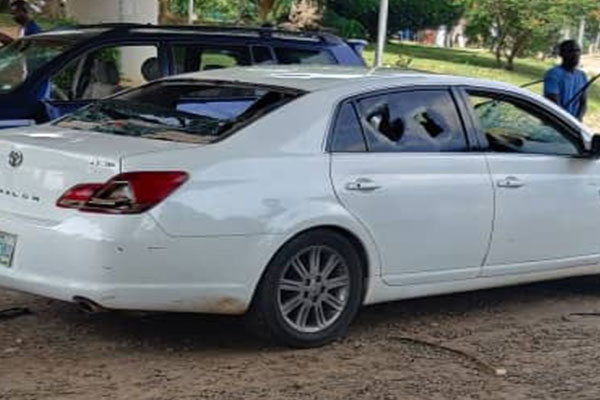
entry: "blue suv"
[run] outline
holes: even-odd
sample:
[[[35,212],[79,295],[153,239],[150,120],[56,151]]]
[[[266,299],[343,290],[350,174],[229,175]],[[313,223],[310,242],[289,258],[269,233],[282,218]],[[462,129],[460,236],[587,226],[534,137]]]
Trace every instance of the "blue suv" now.
[[[48,121],[75,110],[93,101],[164,76],[241,65],[272,64],[337,64],[355,66],[365,66],[361,53],[364,41],[345,41],[332,34],[317,32],[291,32],[262,28],[239,28],[121,24],[83,26],[57,31],[53,31],[20,39],[0,49],[0,128],[26,125]]]

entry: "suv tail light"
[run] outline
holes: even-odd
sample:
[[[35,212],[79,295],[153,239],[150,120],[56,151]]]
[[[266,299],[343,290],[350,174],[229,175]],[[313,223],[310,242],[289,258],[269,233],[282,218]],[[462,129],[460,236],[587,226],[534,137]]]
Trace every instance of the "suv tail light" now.
[[[87,183],[75,185],[64,193],[58,200],[56,204],[58,207],[76,209],[85,212],[120,214],[137,214],[147,211],[165,199],[188,179],[188,173],[180,171],[153,171],[151,172],[130,172],[117,175],[105,183]]]

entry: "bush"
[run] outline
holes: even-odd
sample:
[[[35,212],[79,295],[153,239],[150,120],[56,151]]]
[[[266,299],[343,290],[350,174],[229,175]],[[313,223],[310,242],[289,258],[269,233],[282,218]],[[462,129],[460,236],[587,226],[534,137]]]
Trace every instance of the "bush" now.
[[[368,31],[361,23],[356,20],[346,18],[339,15],[331,10],[327,10],[322,21],[325,27],[334,29],[338,35],[348,38],[368,38]]]

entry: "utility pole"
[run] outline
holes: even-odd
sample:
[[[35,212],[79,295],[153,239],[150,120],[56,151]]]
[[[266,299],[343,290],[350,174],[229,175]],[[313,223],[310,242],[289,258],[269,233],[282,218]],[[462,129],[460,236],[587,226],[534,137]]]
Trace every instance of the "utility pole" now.
[[[385,45],[387,38],[387,27],[389,11],[389,0],[381,0],[379,14],[378,34],[377,47],[376,49],[374,67],[381,67],[382,65],[383,54],[385,49]]]
[[[578,38],[578,42],[583,52],[584,41],[585,35],[586,22],[585,17],[582,16],[580,19],[579,29]]]
[[[194,22],[194,0],[188,0],[188,24],[192,25]]]

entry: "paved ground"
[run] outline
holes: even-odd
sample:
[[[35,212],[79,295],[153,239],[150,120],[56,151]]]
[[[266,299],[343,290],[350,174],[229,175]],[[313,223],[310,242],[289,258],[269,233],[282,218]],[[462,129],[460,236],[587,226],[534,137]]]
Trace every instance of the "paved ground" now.
[[[598,367],[600,360],[600,317],[569,315],[575,313],[600,311],[600,278],[582,278],[571,280],[402,302],[367,308],[359,316],[346,339],[321,349],[300,351],[269,347],[245,334],[239,319],[185,315],[128,316],[115,314],[85,316],[71,305],[0,290],[0,308],[27,305],[35,314],[10,320],[0,320],[0,399],[22,400],[27,399],[310,399],[428,399],[561,399],[600,399]],[[409,341],[403,338],[427,340],[475,355],[480,361],[507,371],[506,376],[496,376],[476,361],[454,352]]]

